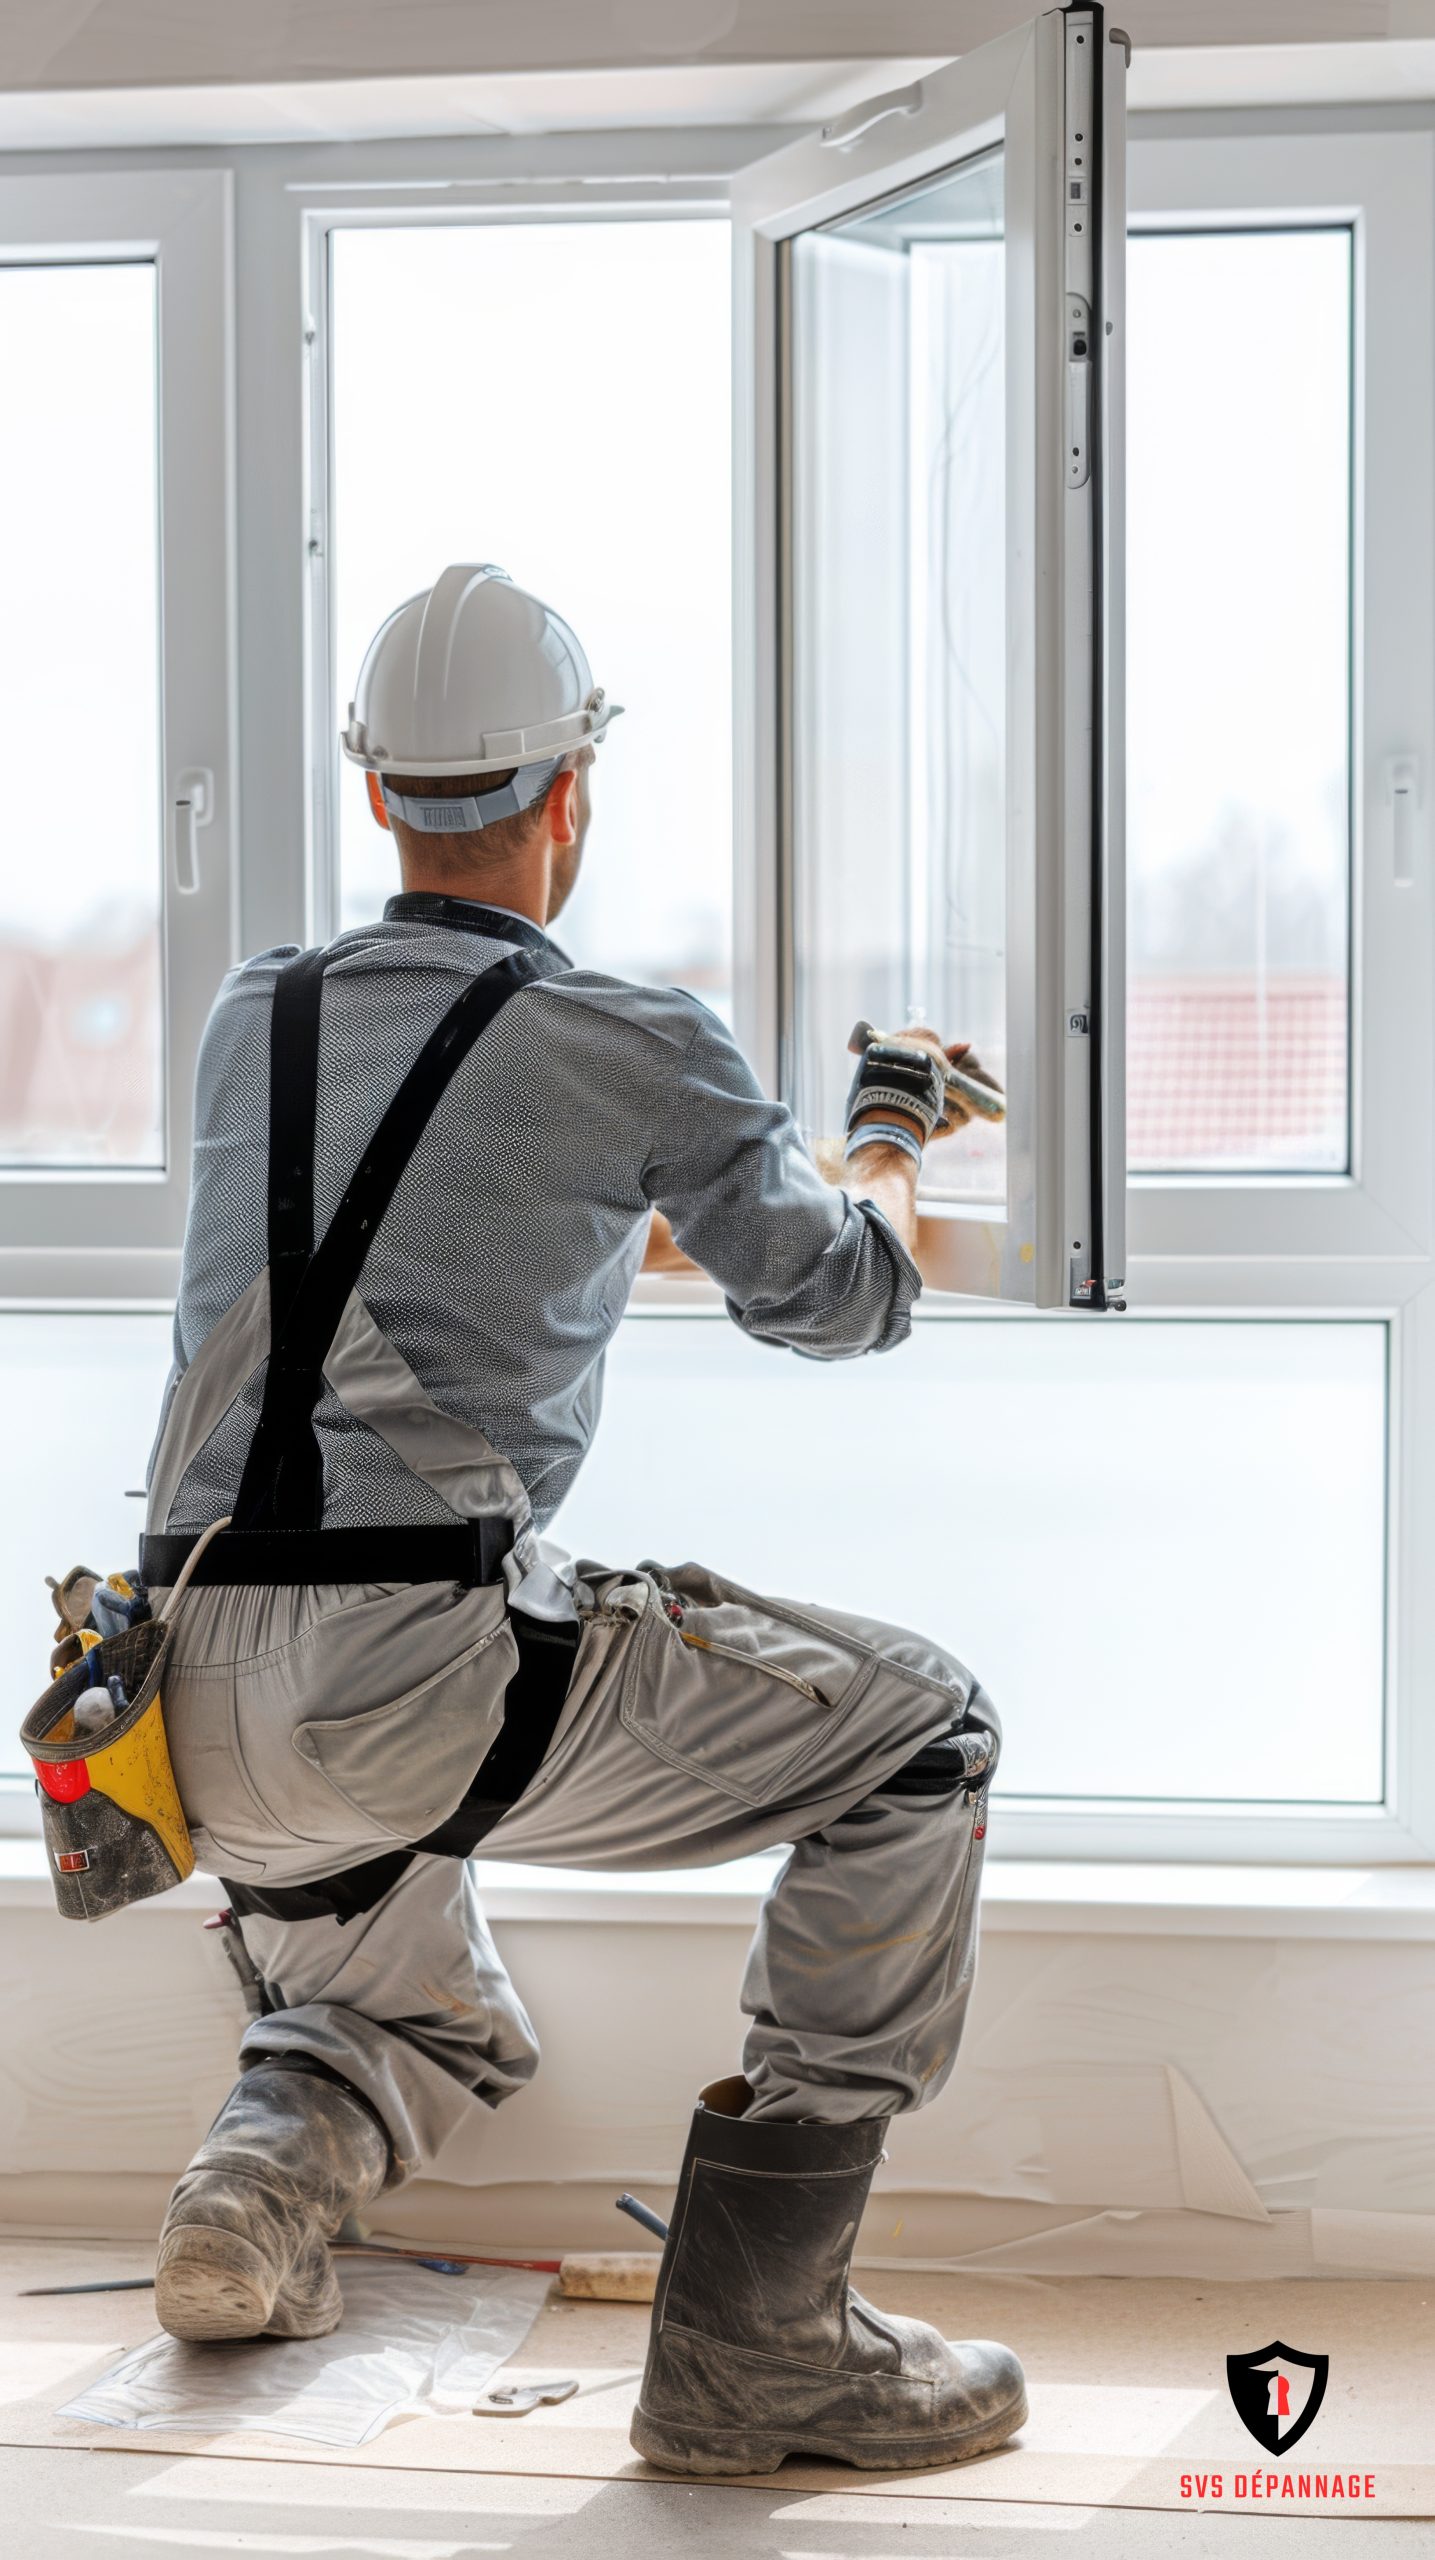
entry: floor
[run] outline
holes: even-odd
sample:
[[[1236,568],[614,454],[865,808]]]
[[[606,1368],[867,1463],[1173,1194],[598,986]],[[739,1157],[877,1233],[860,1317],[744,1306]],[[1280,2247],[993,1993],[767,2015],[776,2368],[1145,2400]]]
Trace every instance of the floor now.
[[[150,2261],[136,2242],[0,2240],[0,2553],[19,2560],[210,2552],[387,2560],[467,2560],[467,2554],[533,2553],[545,2560],[717,2560],[949,2560],[950,2554],[1106,2560],[1207,2553],[1235,2560],[1256,2544],[1294,2560],[1435,2554],[1435,2312],[1425,2284],[1220,2284],[870,2272],[865,2283],[880,2304],[933,2318],[949,2333],[1009,2335],[1027,2362],[1033,2415],[1014,2447],[956,2471],[897,2477],[791,2463],[768,2482],[691,2488],[646,2470],[627,2446],[627,2412],[645,2341],[646,2309],[551,2300],[509,2373],[571,2371],[583,2378],[579,2397],[524,2419],[417,2416],[397,2421],[352,2455],[271,2436],[134,2435],[57,2418],[57,2407],[155,2327],[148,2293],[24,2299],[23,2286],[142,2272]],[[1327,2401],[1300,2457],[1282,2457],[1281,2473],[1318,2463],[1374,2477],[1375,2507],[1235,2511],[1234,2482],[1267,2464],[1240,2428],[1225,2389],[1225,2357],[1282,2338],[1330,2355]],[[1194,2513],[1183,2480],[1222,2471],[1225,2503]]]
[[[81,2450],[0,2450],[0,2546],[17,2560],[169,2560],[169,2555],[236,2553],[253,2560],[470,2560],[470,2555],[515,2554],[515,2560],[1058,2560],[1264,2560],[1424,2560],[1435,2551],[1435,2525],[1417,2520],[1362,2522],[1193,2516],[1031,2504],[859,2498],[841,2493],[477,2476],[128,2453],[118,2460]]]

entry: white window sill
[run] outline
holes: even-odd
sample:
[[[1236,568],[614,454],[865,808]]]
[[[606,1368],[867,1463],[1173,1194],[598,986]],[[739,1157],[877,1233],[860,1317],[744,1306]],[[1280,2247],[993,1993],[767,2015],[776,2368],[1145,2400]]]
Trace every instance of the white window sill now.
[[[1435,1941],[1435,1865],[1368,1867],[1271,1867],[992,1859],[983,1880],[982,1925],[987,1934],[1103,1934]],[[777,1858],[753,1858],[718,1869],[606,1875],[476,1861],[476,1874],[490,1920],[531,1923],[751,1927]],[[49,1908],[53,1897],[40,1840],[0,1838],[0,1907]],[[216,1880],[198,1874],[158,1902],[137,1908],[202,1911],[221,1907],[224,1896]]]

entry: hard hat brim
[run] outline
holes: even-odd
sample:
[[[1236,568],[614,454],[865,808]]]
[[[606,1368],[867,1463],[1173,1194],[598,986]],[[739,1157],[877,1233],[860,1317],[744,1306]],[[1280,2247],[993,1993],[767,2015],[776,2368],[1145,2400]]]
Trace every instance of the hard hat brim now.
[[[418,750],[407,751],[384,742],[370,742],[359,723],[351,722],[339,735],[344,756],[362,769],[379,773],[409,773],[431,778],[514,770],[562,757],[587,744],[599,744],[612,720],[622,715],[625,706],[604,702],[596,715],[584,711],[534,729],[488,735],[479,741],[479,753],[437,759]]]

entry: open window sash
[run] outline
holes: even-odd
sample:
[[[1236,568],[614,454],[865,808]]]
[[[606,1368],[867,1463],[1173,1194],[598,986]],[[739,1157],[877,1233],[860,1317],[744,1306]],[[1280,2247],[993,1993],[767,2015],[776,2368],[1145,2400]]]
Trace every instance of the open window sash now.
[[[742,174],[734,189],[737,357],[737,621],[747,691],[738,710],[739,947],[750,955],[743,1034],[812,1137],[840,1131],[851,1032],[860,1018],[892,1031],[917,1018],[972,1046],[1006,1090],[1007,1113],[932,1145],[923,1170],[920,1260],[933,1289],[1047,1307],[1101,1308],[1119,1301],[1124,1269],[1123,917],[1121,679],[1125,43],[1094,6],[1053,10],[907,88],[872,100]]]

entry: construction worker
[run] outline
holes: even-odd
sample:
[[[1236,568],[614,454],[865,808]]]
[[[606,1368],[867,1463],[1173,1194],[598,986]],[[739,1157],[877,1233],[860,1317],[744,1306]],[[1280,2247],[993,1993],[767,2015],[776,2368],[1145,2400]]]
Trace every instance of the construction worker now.
[[[179,1618],[164,1704],[175,1773],[200,1865],[224,1879],[252,1995],[239,2080],[171,2199],[157,2256],[156,2311],[183,2339],[321,2335],[342,2313],[327,2244],[343,2218],[428,2166],[476,2101],[494,2107],[534,2076],[536,2037],[482,1920],[467,1854],[604,1870],[701,1865],[793,1843],[762,1913],[744,1980],[743,2070],[701,2093],[684,2160],[632,2441],[655,2464],[700,2473],[764,2471],[794,2452],[887,2468],[952,2462],[1002,2443],[1025,2417],[1022,2370],[1010,2351],[876,2312],[847,2286],[852,2246],[890,2116],[933,2098],[950,2073],[968,1999],[996,1715],[969,1671],[925,1638],[851,1613],[756,1596],[700,1565],[557,1563],[539,1535],[572,1484],[598,1419],[604,1353],[646,1253],[709,1271],[744,1332],[823,1360],[897,1347],[910,1331],[917,1176],[926,1140],[961,1119],[934,1033],[871,1045],[854,1073],[840,1185],[823,1179],[787,1111],[767,1098],[724,1026],[694,997],[576,968],[550,936],[583,857],[594,753],[615,716],[568,625],[494,567],[456,565],[386,620],[367,653],[343,742],[396,844],[403,886],[382,917],[317,951],[270,950],[229,973],[204,1034],[173,1370],[152,1463],[143,1577],[161,1599],[209,1531]],[[925,1497],[896,1487],[865,1498],[900,1585]]]

